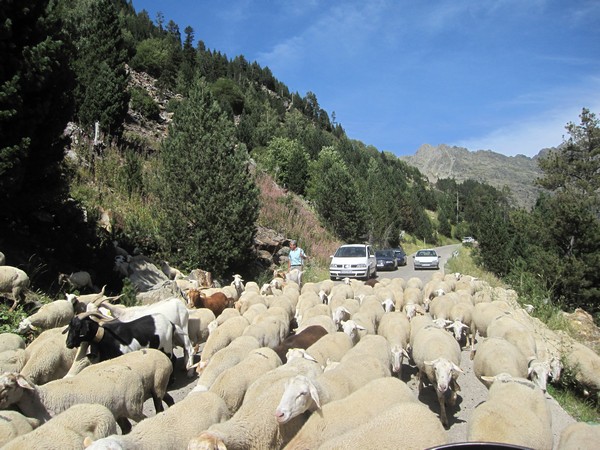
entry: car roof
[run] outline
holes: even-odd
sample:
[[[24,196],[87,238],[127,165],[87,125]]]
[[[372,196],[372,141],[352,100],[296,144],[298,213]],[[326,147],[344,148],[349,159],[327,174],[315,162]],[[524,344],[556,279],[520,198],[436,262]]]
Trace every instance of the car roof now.
[[[340,246],[341,247],[364,247],[368,245],[369,244],[347,244]]]

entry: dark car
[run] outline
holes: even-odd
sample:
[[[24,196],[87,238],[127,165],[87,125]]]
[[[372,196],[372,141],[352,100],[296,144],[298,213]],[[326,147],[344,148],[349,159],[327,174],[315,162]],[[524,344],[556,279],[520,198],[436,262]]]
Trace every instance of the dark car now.
[[[396,270],[398,266],[397,260],[394,251],[390,249],[384,250],[379,250],[375,252],[376,259],[377,263],[377,270]]]
[[[398,266],[406,266],[407,264],[407,256],[403,249],[400,247],[399,247],[391,249],[394,251],[397,261]]]

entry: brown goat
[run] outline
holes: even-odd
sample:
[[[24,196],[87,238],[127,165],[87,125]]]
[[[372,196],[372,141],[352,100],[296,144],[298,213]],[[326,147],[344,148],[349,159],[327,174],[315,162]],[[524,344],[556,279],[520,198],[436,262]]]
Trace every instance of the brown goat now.
[[[223,292],[216,292],[209,296],[206,295],[202,290],[196,289],[190,289],[188,292],[189,305],[195,308],[208,308],[218,317],[227,307],[232,307],[234,302],[232,298],[227,297]]]
[[[308,326],[308,327],[296,334],[291,335],[285,338],[274,350],[278,355],[284,365],[287,361],[286,353],[293,348],[299,348],[306,349],[325,335],[328,334],[327,330],[323,327],[319,325]]]

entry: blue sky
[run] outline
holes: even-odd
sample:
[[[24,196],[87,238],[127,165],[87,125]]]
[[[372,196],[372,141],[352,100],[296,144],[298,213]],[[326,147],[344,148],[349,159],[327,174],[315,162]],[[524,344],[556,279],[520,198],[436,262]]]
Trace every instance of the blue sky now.
[[[461,146],[473,151],[483,149],[511,156],[518,154],[533,156],[543,148],[561,144],[567,122],[578,122],[581,109],[585,106],[600,116],[600,0],[321,0],[171,0],[132,0],[136,11],[146,10],[153,20],[162,11],[166,22],[173,20],[182,31],[189,25],[208,48],[220,51],[231,59],[238,55],[270,68],[275,77],[289,87],[291,92],[314,92],[321,107],[340,122],[349,137],[397,155],[413,155],[422,144]]]

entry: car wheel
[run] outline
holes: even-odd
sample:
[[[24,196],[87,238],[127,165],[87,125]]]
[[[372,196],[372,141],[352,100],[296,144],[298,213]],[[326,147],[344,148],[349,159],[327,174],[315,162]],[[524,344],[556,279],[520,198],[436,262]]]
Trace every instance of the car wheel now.
[[[363,280],[367,281],[369,280],[371,276],[370,269],[368,269],[366,273],[365,279]]]

